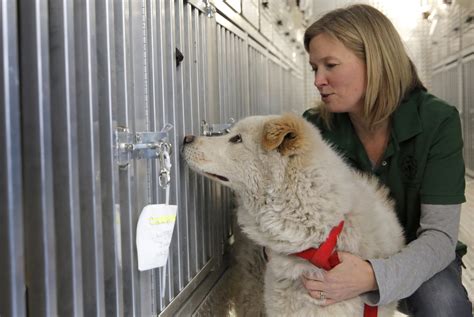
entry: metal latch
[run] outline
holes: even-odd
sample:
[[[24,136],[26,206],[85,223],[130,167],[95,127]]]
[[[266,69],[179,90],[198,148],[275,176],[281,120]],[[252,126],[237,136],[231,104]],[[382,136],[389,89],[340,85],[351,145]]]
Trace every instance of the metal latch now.
[[[230,128],[234,125],[235,121],[233,118],[229,118],[228,123],[222,124],[211,124],[207,123],[204,119],[201,123],[201,135],[206,136],[218,136],[226,134],[230,132]]]
[[[205,12],[208,17],[210,18],[214,17],[214,16],[217,11],[215,5],[209,0],[201,0],[200,6],[201,4],[201,9]]]
[[[164,151],[171,155],[172,146],[168,141],[168,132],[164,129],[160,132],[144,132],[130,133],[128,128],[118,127],[115,133],[115,156],[118,166],[122,168],[126,168],[132,159],[154,159],[159,158],[161,163],[162,163]]]

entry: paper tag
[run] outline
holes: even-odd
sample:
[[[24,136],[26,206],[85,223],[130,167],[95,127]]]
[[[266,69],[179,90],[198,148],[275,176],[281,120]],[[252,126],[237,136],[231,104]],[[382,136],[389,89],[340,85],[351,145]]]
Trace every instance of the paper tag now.
[[[176,219],[177,205],[153,204],[144,207],[140,215],[137,226],[137,241],[138,269],[142,271],[164,266],[167,261],[171,240]]]

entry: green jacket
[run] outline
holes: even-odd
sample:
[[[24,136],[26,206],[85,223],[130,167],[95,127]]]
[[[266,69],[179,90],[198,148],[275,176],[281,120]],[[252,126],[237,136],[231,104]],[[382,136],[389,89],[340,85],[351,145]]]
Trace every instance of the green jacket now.
[[[321,131],[323,138],[333,145],[343,156],[350,165],[361,171],[375,174],[390,190],[392,196],[396,203],[396,211],[400,222],[404,228],[407,242],[414,240],[419,226],[421,204],[460,204],[465,202],[465,169],[462,151],[463,145],[460,117],[456,108],[422,90],[415,90],[399,106],[391,117],[391,138],[384,154],[382,163],[374,170],[362,144],[357,136],[347,113],[333,113],[331,130],[325,126],[315,109],[309,109],[302,115],[308,120],[317,126]]]

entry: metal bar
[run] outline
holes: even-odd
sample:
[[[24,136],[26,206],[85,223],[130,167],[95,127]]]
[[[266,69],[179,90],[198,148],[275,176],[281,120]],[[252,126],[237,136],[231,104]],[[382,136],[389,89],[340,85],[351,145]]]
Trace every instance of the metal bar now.
[[[51,50],[51,60],[55,60],[51,65],[51,94],[52,134],[54,174],[54,195],[57,256],[60,265],[57,270],[58,278],[58,304],[58,314],[66,316],[84,316],[83,289],[82,281],[83,277],[82,266],[80,210],[79,205],[79,188],[77,119],[76,90],[74,36],[74,10],[73,3],[61,0],[49,2],[50,24],[51,30],[50,34]]]
[[[209,120],[218,120],[222,109],[219,106],[218,91],[214,83],[218,80],[218,75],[217,64],[214,62],[217,58],[217,51],[215,46],[216,40],[216,25],[215,20],[202,15],[202,19],[205,31],[202,35],[204,37],[202,42],[208,44],[203,46],[203,51],[205,55],[204,63],[207,77],[205,83],[205,90],[207,92],[207,100],[206,104],[211,112],[208,112],[208,116]]]
[[[205,1],[197,0],[186,0],[187,4],[188,4],[193,6],[193,11],[197,11],[196,10],[200,11],[200,12],[205,14],[206,12],[206,6]]]
[[[242,87],[242,93],[244,97],[244,104],[245,106],[243,110],[240,114],[240,117],[242,117],[250,115],[250,102],[251,98],[250,93],[250,79],[249,70],[250,60],[248,42],[248,36],[244,38],[244,41],[241,48],[242,59],[241,62],[241,69],[243,69],[243,73],[242,78],[243,76]]]
[[[276,70],[277,68],[274,62],[270,59],[268,59],[269,84],[269,94],[268,99],[269,97],[269,103],[270,113],[276,113],[275,108],[275,102],[277,102],[276,98],[279,93],[278,88],[277,90],[275,79],[276,81],[275,75],[276,77]]]
[[[234,53],[231,46],[232,38],[232,34],[226,30],[224,39],[223,44],[225,52],[225,58],[226,66],[224,70],[225,73],[228,78],[225,82],[224,86],[225,88],[225,94],[224,98],[225,102],[224,104],[219,104],[220,111],[221,115],[220,119],[222,123],[223,122],[227,121],[229,117],[230,110],[232,107],[232,91],[236,88],[232,85],[235,83],[235,73],[233,69],[233,63]],[[222,64],[217,66],[223,66]]]
[[[199,78],[200,63],[196,63],[199,59],[199,53],[200,43],[198,40],[198,30],[197,30],[199,15],[199,10],[193,9],[190,13],[189,17],[190,33],[190,43],[193,43],[190,57],[194,61],[191,76],[191,89],[192,101],[193,99],[191,115],[194,120],[191,120],[191,130],[194,135],[198,135],[200,132],[200,123],[202,119],[201,115],[202,99],[201,94]],[[194,242],[193,247],[195,254],[195,259],[193,265],[193,276],[197,273],[202,266],[203,260],[203,253],[200,249],[203,239],[203,233],[200,226],[200,222],[201,220],[198,214],[201,210],[200,202],[201,203],[199,194],[202,188],[201,186],[201,178],[194,173],[190,173],[190,190],[192,193],[191,203],[193,207],[192,208],[191,220],[192,226],[190,234]]]
[[[155,15],[152,5],[158,3],[158,11],[164,0],[156,1],[139,0],[141,1],[129,1],[129,6],[124,9],[128,11],[129,18],[128,25],[129,43],[128,48],[130,56],[131,71],[129,78],[133,84],[130,91],[130,102],[126,110],[130,130],[134,132],[139,131],[150,131],[149,108],[151,87],[149,87],[148,69],[152,62],[153,55],[148,45],[152,43],[153,34],[148,32],[150,28],[149,24]],[[131,194],[129,203],[130,213],[127,217],[129,236],[133,239],[129,243],[130,252],[129,261],[133,261],[133,269],[137,270],[136,252],[135,246],[136,226],[140,212],[144,206],[156,200],[155,185],[157,181],[156,170],[153,162],[137,161],[131,167],[128,175],[121,171],[122,181],[127,181],[126,177],[130,177]],[[141,272],[135,271],[137,275],[140,295],[139,309],[142,316],[154,315],[159,310],[156,295],[157,290],[153,282],[156,275],[154,271],[145,271]]]
[[[200,30],[199,35],[199,40],[201,44],[200,59],[200,63],[202,64],[201,73],[201,81],[203,96],[202,117],[214,122],[219,119],[215,114],[213,105],[211,104],[212,94],[209,90],[209,82],[211,77],[211,73],[209,66],[208,59],[213,60],[209,54],[209,50],[208,43],[213,39],[209,37],[209,32],[208,28],[209,18],[201,14],[198,22]],[[213,254],[213,244],[212,219],[210,215],[213,207],[212,204],[212,182],[208,179],[204,179],[202,207],[203,219],[204,241],[203,245],[204,253],[204,260],[206,261],[212,258]]]
[[[164,33],[166,28],[165,20],[166,10],[164,1],[159,1],[155,3],[152,0],[147,7],[147,49],[147,53],[149,64],[147,70],[149,70],[148,77],[148,91],[149,108],[148,119],[150,128],[156,130],[165,123],[164,116],[167,104],[166,99],[167,76],[165,48],[166,38]],[[152,287],[154,291],[152,295],[155,304],[154,312],[159,312],[168,304],[169,300],[161,291],[162,289],[161,284],[165,283],[169,286],[169,279],[162,280],[162,273],[164,269],[168,276],[168,262],[166,267],[158,270],[153,270]],[[163,201],[164,194],[155,180],[158,178],[158,173],[159,167],[152,163],[149,173],[150,178],[151,201],[156,202]]]
[[[166,99],[162,120],[165,122],[175,122],[175,110],[177,102],[176,71],[176,67],[175,52],[176,48],[175,19],[175,2],[165,1],[164,9],[165,35],[164,51],[165,61],[164,68],[166,68],[167,76],[166,78],[167,84],[165,92]],[[172,239],[170,247],[170,252],[167,265],[167,275],[166,288],[168,293],[166,295],[166,303],[169,303],[174,296],[179,292],[181,282],[179,272],[176,268],[180,266],[180,260],[178,254],[180,240],[174,234],[174,239]],[[177,201],[176,192],[176,181],[170,187],[170,202]],[[173,144],[176,144],[175,140],[176,134],[173,130],[170,139]],[[172,166],[177,166],[175,159],[173,159]],[[172,179],[176,179],[175,175],[172,174]]]
[[[210,106],[210,93],[208,89],[209,74],[208,63],[208,50],[207,43],[211,40],[207,35],[208,30],[207,26],[208,18],[200,13],[197,18],[198,30],[197,36],[200,43],[199,58],[199,63],[201,64],[201,68],[199,72],[200,87],[202,92],[202,107],[200,108],[202,111],[201,118],[208,118],[208,120],[214,121],[218,118],[215,118],[209,108]]]
[[[0,167],[3,171],[0,175],[0,248],[0,304],[0,316],[26,316],[25,279],[25,265],[23,215],[22,168],[21,145],[20,98],[18,46],[17,1],[3,1],[0,5],[0,21],[2,28],[0,43],[1,60],[0,65],[0,127],[0,143],[4,145],[4,150],[0,157]]]
[[[173,169],[174,177],[173,187],[176,191],[176,202],[179,206],[176,227],[176,252],[178,263],[178,269],[175,268],[175,274],[178,284],[174,295],[176,296],[179,292],[187,284],[189,241],[187,235],[188,228],[187,217],[187,209],[185,197],[186,193],[186,185],[182,179],[180,165],[184,165],[184,161],[180,160],[180,154],[178,150],[173,153],[173,160],[175,168]],[[185,83],[184,65],[189,63],[188,57],[184,56],[184,60],[180,64],[174,63],[175,76],[175,100],[174,115],[173,119],[175,124],[173,143],[175,148],[179,148],[184,137],[185,131],[184,118],[185,106],[184,102],[186,93],[184,89]],[[175,2],[175,19],[174,24],[175,44],[175,48],[184,51],[184,9],[182,0]]]
[[[227,19],[227,18],[220,14],[216,14],[216,23],[220,25],[234,34],[240,37],[241,38],[246,38],[247,34],[247,33],[238,28],[238,27]]]
[[[155,129],[169,122],[176,125],[175,108],[177,103],[176,90],[176,70],[174,30],[175,26],[175,4],[165,1],[159,1],[157,8],[150,6],[152,15],[148,19],[148,30],[150,34],[149,38],[151,42],[148,46],[150,52],[149,56],[150,64],[148,78],[149,78],[150,104],[149,125]],[[156,275],[153,279],[155,292],[154,296],[159,305],[157,312],[165,308],[180,288],[180,267],[179,249],[174,245],[181,242],[175,238],[180,236],[177,228],[170,247],[170,253],[166,266],[156,271]],[[178,200],[176,168],[171,171],[170,199],[172,203]],[[151,185],[157,201],[164,201],[165,193],[153,180],[156,176],[157,169],[151,169],[152,178]],[[170,134],[170,140],[174,148],[178,148],[176,140],[176,127]],[[175,156],[180,153],[175,151],[172,156],[172,165],[176,167],[178,163]],[[161,291],[163,284],[167,285],[162,294]],[[179,228],[179,214],[177,226]],[[164,269],[165,275],[162,281]]]
[[[238,67],[238,43],[240,40],[238,36],[231,33],[231,37],[229,47],[231,54],[231,63],[230,65],[231,69],[232,81],[230,97],[230,105],[228,113],[228,117],[236,118],[237,108],[241,105],[237,100],[240,92],[238,92],[239,88],[240,78],[239,73],[240,69]]]
[[[99,105],[98,98],[96,18],[95,2],[82,0],[74,2],[74,8],[76,67],[77,93],[78,147],[79,155],[79,177],[82,250],[84,311],[85,316],[104,316],[106,311],[105,300],[103,238],[100,174],[99,129]]]
[[[215,63],[219,66],[217,67],[218,71],[218,80],[217,91],[218,99],[217,101],[219,110],[217,119],[216,117],[217,122],[225,122],[223,121],[227,114],[226,111],[226,106],[228,102],[227,98],[228,96],[229,90],[228,80],[231,78],[222,78],[220,71],[228,76],[231,76],[230,72],[228,72],[227,50],[226,46],[227,38],[226,30],[224,28],[221,35],[220,44],[219,41],[219,33],[220,25],[217,26],[216,39],[217,43],[216,48],[217,54],[216,56],[218,61],[221,57],[220,63]]]
[[[215,259],[212,259],[207,262],[201,270],[169,304],[159,315],[160,317],[175,316],[191,316],[191,313],[196,309],[197,305],[201,302],[203,297],[208,293],[218,277],[222,274],[224,267],[220,269],[216,267]],[[189,311],[183,314],[183,310]],[[195,294],[191,299],[191,294]]]
[[[260,54],[257,50],[250,46],[249,47],[249,53],[251,56],[248,67],[250,76],[250,82],[249,86],[251,97],[251,104],[250,111],[249,115],[257,114],[261,114],[261,109],[257,108],[261,105],[259,98],[259,92],[260,86],[259,88],[260,67],[259,60]]]
[[[24,137],[22,141],[24,153],[28,153],[23,162],[24,179],[28,181],[23,184],[23,191],[29,194],[24,196],[24,204],[25,230],[26,280],[28,291],[28,309],[38,316],[53,316],[58,314],[56,263],[56,248],[55,244],[53,180],[51,126],[51,117],[49,81],[50,77],[49,68],[48,4],[46,0],[33,3],[20,2],[20,28],[21,74],[22,124]]]
[[[264,86],[263,89],[260,90],[261,94],[260,95],[262,99],[262,104],[266,106],[266,108],[264,114],[268,114],[272,113],[271,110],[271,106],[269,101],[270,89],[269,63],[270,63],[268,56],[271,55],[267,53],[268,55],[262,55],[261,58],[262,66],[263,68],[261,73],[262,77],[260,82],[262,82]]]
[[[195,81],[196,85],[197,103],[197,116],[200,122],[203,118],[207,118],[206,107],[206,95],[204,79],[205,81],[205,72],[203,47],[202,32],[202,16],[198,10],[194,10],[193,21],[193,30],[194,42],[196,43],[195,58],[197,62],[196,77]],[[208,259],[208,246],[206,242],[207,240],[208,234],[205,228],[206,219],[205,218],[206,201],[205,192],[206,181],[202,176],[198,175],[197,178],[197,186],[196,205],[198,206],[197,211],[197,227],[198,239],[197,248],[200,249],[199,256],[198,269],[202,268]]]
[[[462,60],[464,69],[463,74],[463,83],[464,101],[465,109],[463,113],[464,139],[464,149],[466,166],[466,170],[469,175],[474,175],[474,137],[472,123],[474,122],[473,117],[473,111],[471,110],[474,106],[474,93],[470,86],[474,78],[474,59],[472,58]]]
[[[96,12],[97,60],[98,88],[100,149],[101,191],[103,243],[105,295],[106,314],[118,316],[123,314],[122,274],[120,253],[121,247],[119,213],[117,202],[118,188],[118,172],[114,159],[114,133],[116,126],[112,123],[116,120],[117,114],[115,65],[115,31],[114,2],[110,0],[96,1]]]
[[[180,10],[182,10],[181,27],[179,32],[184,56],[184,63],[181,64],[182,76],[183,80],[182,85],[182,90],[183,102],[180,111],[180,116],[182,124],[177,146],[181,146],[181,142],[186,134],[192,133],[192,109],[194,106],[193,96],[191,92],[192,86],[192,69],[194,64],[194,60],[192,56],[192,34],[191,30],[192,22],[191,12],[192,8],[189,4],[185,4]],[[186,245],[186,249],[184,253],[184,261],[185,269],[183,272],[183,280],[186,285],[194,276],[197,273],[195,269],[196,249],[194,248],[193,229],[193,222],[194,206],[192,206],[192,193],[189,170],[183,160],[179,160],[179,169],[181,173],[179,181],[181,197],[180,201],[183,211],[181,220],[183,224],[182,232],[185,237]]]
[[[240,47],[241,49],[242,38],[236,35],[234,35],[233,45],[232,50],[234,51],[235,57],[233,62],[233,66],[235,75],[235,81],[233,93],[233,106],[229,115],[237,120],[243,118],[239,114],[239,109],[244,108],[243,98],[242,91],[242,80],[243,78],[241,66],[241,55],[240,57],[241,52]]]
[[[164,1],[159,1],[154,4],[152,0],[149,5],[147,18],[148,20],[149,39],[148,43],[150,76],[149,94],[150,104],[150,124],[155,125],[161,122],[164,124],[164,113],[166,110],[167,68],[166,70],[165,44],[166,40],[165,35],[165,16],[166,14]],[[152,295],[153,301],[157,304],[153,312],[160,312],[169,303],[162,292],[161,284],[165,283],[169,284],[168,280],[162,281],[162,272],[167,268],[162,268],[154,273],[152,281],[154,292]],[[153,194],[151,198],[156,202],[162,200],[163,194],[160,195],[160,189],[154,179],[153,175],[157,175],[156,167],[153,163],[151,173],[151,187]]]
[[[302,79],[301,81],[297,81],[292,78],[292,73],[288,70],[277,65],[276,64],[277,70],[277,74],[274,79],[276,81],[277,91],[273,92],[276,97],[275,103],[278,105],[276,113],[282,113],[286,109],[290,110],[293,105],[293,100],[285,101],[284,96],[284,88],[287,87],[289,94],[294,94],[298,95],[303,93],[299,93],[298,88],[301,87]],[[288,88],[289,85],[292,88]],[[290,85],[287,84],[290,83]]]
[[[219,72],[218,75],[219,79],[217,85],[218,83],[219,99],[219,105],[224,105],[225,101],[225,94],[227,86],[226,83],[227,82],[224,77],[225,71],[227,64],[224,47],[225,39],[225,29],[219,26],[217,28],[217,60]],[[222,122],[222,116],[218,121]]]
[[[126,169],[119,169],[119,200],[120,211],[119,224],[121,235],[121,249],[123,288],[123,311],[125,316],[138,316],[142,315],[142,306],[140,303],[140,298],[150,298],[151,292],[151,285],[147,287],[148,292],[140,293],[140,284],[135,247],[136,225],[138,218],[133,182],[135,168],[128,168]],[[132,74],[131,29],[130,25],[131,15],[131,3],[127,0],[125,0],[114,6],[115,24],[116,79],[117,87],[116,91],[117,99],[117,126],[129,127],[133,125],[132,114],[132,105],[133,91],[131,78]],[[147,305],[148,310],[143,307],[144,310],[151,314],[151,305]]]
[[[253,97],[254,90],[253,85],[254,81],[253,76],[254,78],[254,73],[249,70],[247,72],[248,86],[247,84],[248,94],[248,98],[249,106],[247,115],[250,115],[252,112],[253,114],[254,96]],[[253,63],[254,52],[253,48],[247,45],[246,49],[248,56],[248,63],[247,68],[251,68],[250,67],[254,62]]]

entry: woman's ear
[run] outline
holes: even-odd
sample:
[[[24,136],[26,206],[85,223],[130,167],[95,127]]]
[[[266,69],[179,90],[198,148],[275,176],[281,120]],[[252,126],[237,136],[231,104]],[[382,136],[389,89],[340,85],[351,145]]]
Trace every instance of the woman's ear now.
[[[268,151],[275,150],[279,151],[282,155],[286,155],[290,156],[295,155],[301,152],[305,146],[304,128],[304,119],[293,114],[286,114],[278,118],[272,119],[264,124],[262,143],[263,148]]]

